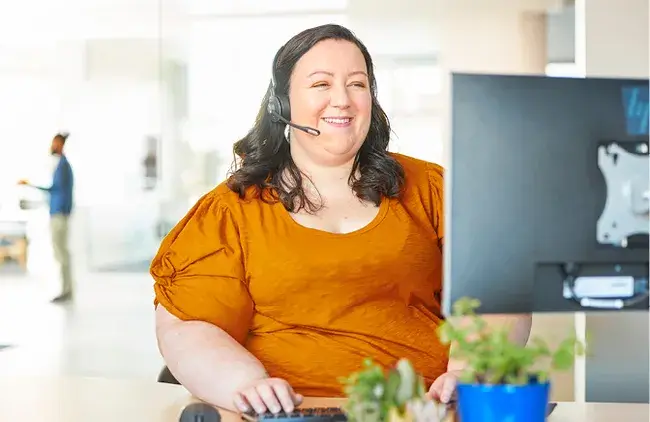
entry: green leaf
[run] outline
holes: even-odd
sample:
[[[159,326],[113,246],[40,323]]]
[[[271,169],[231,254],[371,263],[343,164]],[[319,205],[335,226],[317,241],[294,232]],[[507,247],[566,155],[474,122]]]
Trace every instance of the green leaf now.
[[[405,359],[400,359],[397,364],[397,370],[399,374],[400,382],[395,396],[397,404],[400,406],[404,405],[408,400],[414,397],[416,389],[417,375],[413,367],[409,361]]]
[[[399,372],[394,368],[389,371],[387,378],[385,396],[392,402],[394,402],[398,390],[400,385],[400,379]]]

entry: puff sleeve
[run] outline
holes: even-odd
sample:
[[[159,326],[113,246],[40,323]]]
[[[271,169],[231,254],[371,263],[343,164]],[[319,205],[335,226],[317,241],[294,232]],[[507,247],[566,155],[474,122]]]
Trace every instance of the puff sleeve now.
[[[154,279],[155,306],[161,305],[172,314],[182,320],[196,320],[208,322],[221,328],[241,344],[245,342],[251,323],[254,307],[245,280],[244,260],[237,223],[226,206],[219,203],[219,197],[213,193],[209,193],[200,199],[163,240],[159,249],[150,266],[150,273]]]
[[[434,227],[439,240],[438,243],[441,249],[444,243],[445,228],[444,219],[444,169],[440,165],[434,164],[430,164],[427,170],[432,201],[433,220]]]

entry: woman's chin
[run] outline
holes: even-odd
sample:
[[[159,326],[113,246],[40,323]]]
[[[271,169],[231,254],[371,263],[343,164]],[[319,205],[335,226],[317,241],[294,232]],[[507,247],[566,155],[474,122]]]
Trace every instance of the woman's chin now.
[[[308,140],[301,139],[292,146],[295,147],[300,145],[300,149],[313,161],[319,164],[330,166],[345,165],[354,159],[362,144],[351,137],[332,136],[329,134],[324,133],[319,136]]]
[[[322,148],[325,155],[336,161],[347,162],[355,157],[361,145],[353,142],[329,142],[324,144]]]
[[[350,154],[355,155],[361,146],[363,144],[352,137],[346,136],[331,136],[326,136],[318,140],[321,147],[329,153],[335,155],[348,155]]]

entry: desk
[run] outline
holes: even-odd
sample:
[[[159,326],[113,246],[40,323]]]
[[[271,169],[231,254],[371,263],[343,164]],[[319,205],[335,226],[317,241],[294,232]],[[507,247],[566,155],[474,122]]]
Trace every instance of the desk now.
[[[177,422],[182,408],[195,400],[181,386],[144,381],[135,381],[111,380],[95,378],[25,378],[0,378],[0,421],[47,422]],[[643,404],[590,404],[560,403],[548,422],[610,422],[618,420],[628,422],[648,422],[650,415],[650,406]],[[308,398],[305,402],[305,406],[336,406],[341,404],[341,399]],[[238,415],[221,410],[223,422],[242,422]]]
[[[26,222],[22,221],[4,221],[0,220],[0,267],[5,259],[6,258],[10,258],[16,261],[20,266],[23,271],[27,271],[27,249],[28,247]]]

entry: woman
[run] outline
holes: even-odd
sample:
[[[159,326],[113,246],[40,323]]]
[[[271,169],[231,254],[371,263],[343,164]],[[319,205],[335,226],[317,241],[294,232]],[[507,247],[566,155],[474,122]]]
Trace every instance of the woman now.
[[[193,395],[218,406],[245,411],[291,411],[303,396],[341,396],[339,378],[359,369],[365,356],[387,366],[406,356],[432,385],[431,394],[446,401],[455,384],[455,370],[448,361],[448,350],[437,340],[436,329],[442,319],[440,305],[443,228],[442,202],[443,170],[438,165],[387,152],[391,126],[377,99],[372,59],[364,45],[348,30],[335,24],[308,29],[292,38],[279,51],[273,63],[273,81],[251,131],[233,147],[242,162],[228,180],[203,197],[165,238],[150,268],[155,282],[157,333],[160,349],[171,372]],[[287,121],[306,126],[300,129],[282,124]]]

